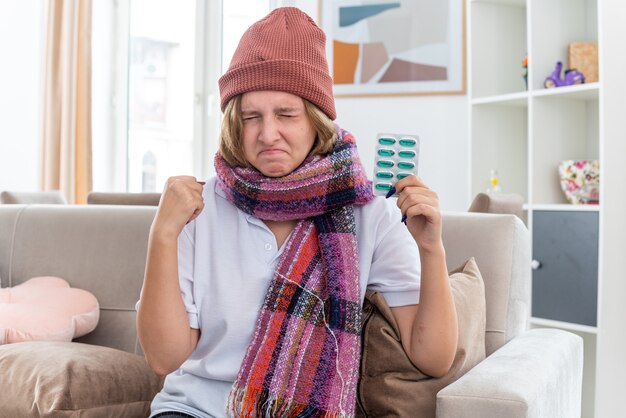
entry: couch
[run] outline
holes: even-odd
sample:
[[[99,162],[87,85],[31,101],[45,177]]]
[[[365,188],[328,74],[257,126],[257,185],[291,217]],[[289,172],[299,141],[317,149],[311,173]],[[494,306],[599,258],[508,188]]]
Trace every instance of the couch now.
[[[88,193],[87,200],[87,204],[126,205],[153,206],[158,206],[161,197],[161,193],[136,193],[114,192],[97,192],[93,191]]]
[[[59,190],[53,190],[51,191],[30,192],[10,191],[4,191],[0,192],[0,203],[7,204],[66,204],[68,203],[63,193]]]
[[[151,399],[161,387],[162,379],[150,370],[142,356],[135,329],[135,304],[139,297],[144,272],[148,233],[156,208],[144,206],[54,205],[0,205],[0,283],[2,287],[15,286],[36,276],[58,276],[68,281],[71,286],[89,291],[97,297],[100,308],[99,320],[95,330],[73,342],[46,342],[0,345],[0,417],[147,417]]]
[[[515,193],[486,193],[480,192],[473,199],[468,210],[469,212],[492,213],[497,213],[501,214],[506,213],[514,214],[523,220],[524,216],[523,205],[524,201],[522,195]]]
[[[146,367],[136,335],[134,305],[140,294],[145,263],[148,231],[157,208],[148,206],[82,205],[0,205],[0,283],[2,287],[14,286],[34,276],[52,275],[64,278],[73,286],[93,292],[100,303],[100,319],[94,331],[72,342],[64,343],[41,342],[8,344],[0,347],[0,417],[25,416],[138,417],[147,415],[150,399],[163,382]],[[448,267],[452,269],[471,257],[475,258],[484,281],[486,304],[486,331],[484,336],[487,358],[437,394],[437,418],[486,417],[549,417],[580,417],[583,354],[581,338],[569,332],[553,329],[529,329],[530,293],[530,252],[529,233],[517,216],[479,213],[444,213],[444,237]],[[63,373],[58,372],[57,363],[63,363]]]

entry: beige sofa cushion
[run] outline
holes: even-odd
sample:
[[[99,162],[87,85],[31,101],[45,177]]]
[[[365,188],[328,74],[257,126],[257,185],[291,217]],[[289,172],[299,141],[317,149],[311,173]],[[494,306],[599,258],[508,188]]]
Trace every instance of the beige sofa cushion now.
[[[60,191],[56,190],[55,191],[39,192],[26,192],[4,191],[0,193],[0,203],[9,204],[67,204],[67,201],[64,196]]]
[[[361,376],[358,390],[357,417],[418,417],[422,418],[435,417],[436,397],[437,392],[461,376],[485,358],[485,296],[483,280],[473,257],[460,268],[450,272],[450,280],[458,319],[459,335],[457,352],[452,365],[447,374],[439,378],[434,378],[424,374],[412,364],[402,347],[398,327],[389,307],[380,293],[368,293],[364,309],[363,350],[361,362]]]
[[[523,220],[523,198],[521,195],[514,193],[478,193],[473,200],[468,210],[470,212],[492,213],[507,214],[514,214]]]
[[[153,373],[142,357],[111,348],[71,342],[23,342],[0,346],[0,386],[3,392],[0,398],[0,417],[74,417],[92,418],[147,417],[151,401],[162,385],[162,378]]]
[[[484,282],[486,303],[486,323],[485,346],[487,356],[527,329],[530,316],[530,302],[531,292],[530,263],[531,259],[529,231],[519,218],[510,214],[456,213],[443,213],[443,240],[446,251],[446,262],[449,269],[456,267],[474,256]]]
[[[87,197],[87,204],[124,205],[135,205],[158,206],[161,195],[160,193],[126,193],[90,192]]]

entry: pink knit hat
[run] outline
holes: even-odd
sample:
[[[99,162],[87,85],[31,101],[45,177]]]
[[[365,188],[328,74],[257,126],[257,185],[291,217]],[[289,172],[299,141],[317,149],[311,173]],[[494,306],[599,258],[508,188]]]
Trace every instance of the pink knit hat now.
[[[250,91],[269,90],[288,92],[306,99],[319,107],[333,121],[336,116],[332,85],[325,53],[325,34],[307,14],[295,7],[284,7],[273,10],[265,17],[252,25],[243,35],[233,56],[228,70],[219,80],[222,112],[233,96]]]

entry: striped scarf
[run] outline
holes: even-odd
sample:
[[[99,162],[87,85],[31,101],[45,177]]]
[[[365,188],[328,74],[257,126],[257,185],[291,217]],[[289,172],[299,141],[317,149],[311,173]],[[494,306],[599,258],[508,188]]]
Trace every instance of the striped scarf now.
[[[358,262],[353,205],[363,205],[372,199],[371,183],[366,177],[358,156],[353,136],[340,128],[334,149],[326,156],[308,157],[298,169],[283,178],[268,178],[252,168],[230,168],[218,154],[215,161],[219,184],[230,201],[243,211],[265,220],[300,220],[285,245],[268,289],[255,326],[255,330],[228,400],[227,413],[235,417],[352,417],[354,413],[360,354],[361,313]]]

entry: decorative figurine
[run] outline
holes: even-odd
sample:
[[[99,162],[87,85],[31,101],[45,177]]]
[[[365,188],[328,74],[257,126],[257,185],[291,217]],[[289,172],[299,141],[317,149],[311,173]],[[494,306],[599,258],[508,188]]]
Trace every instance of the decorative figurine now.
[[[562,62],[558,61],[552,73],[545,79],[544,84],[545,88],[550,88],[574,85],[575,84],[580,84],[585,82],[585,78],[583,74],[575,69],[566,69],[563,77],[561,76],[563,65],[562,67]]]

